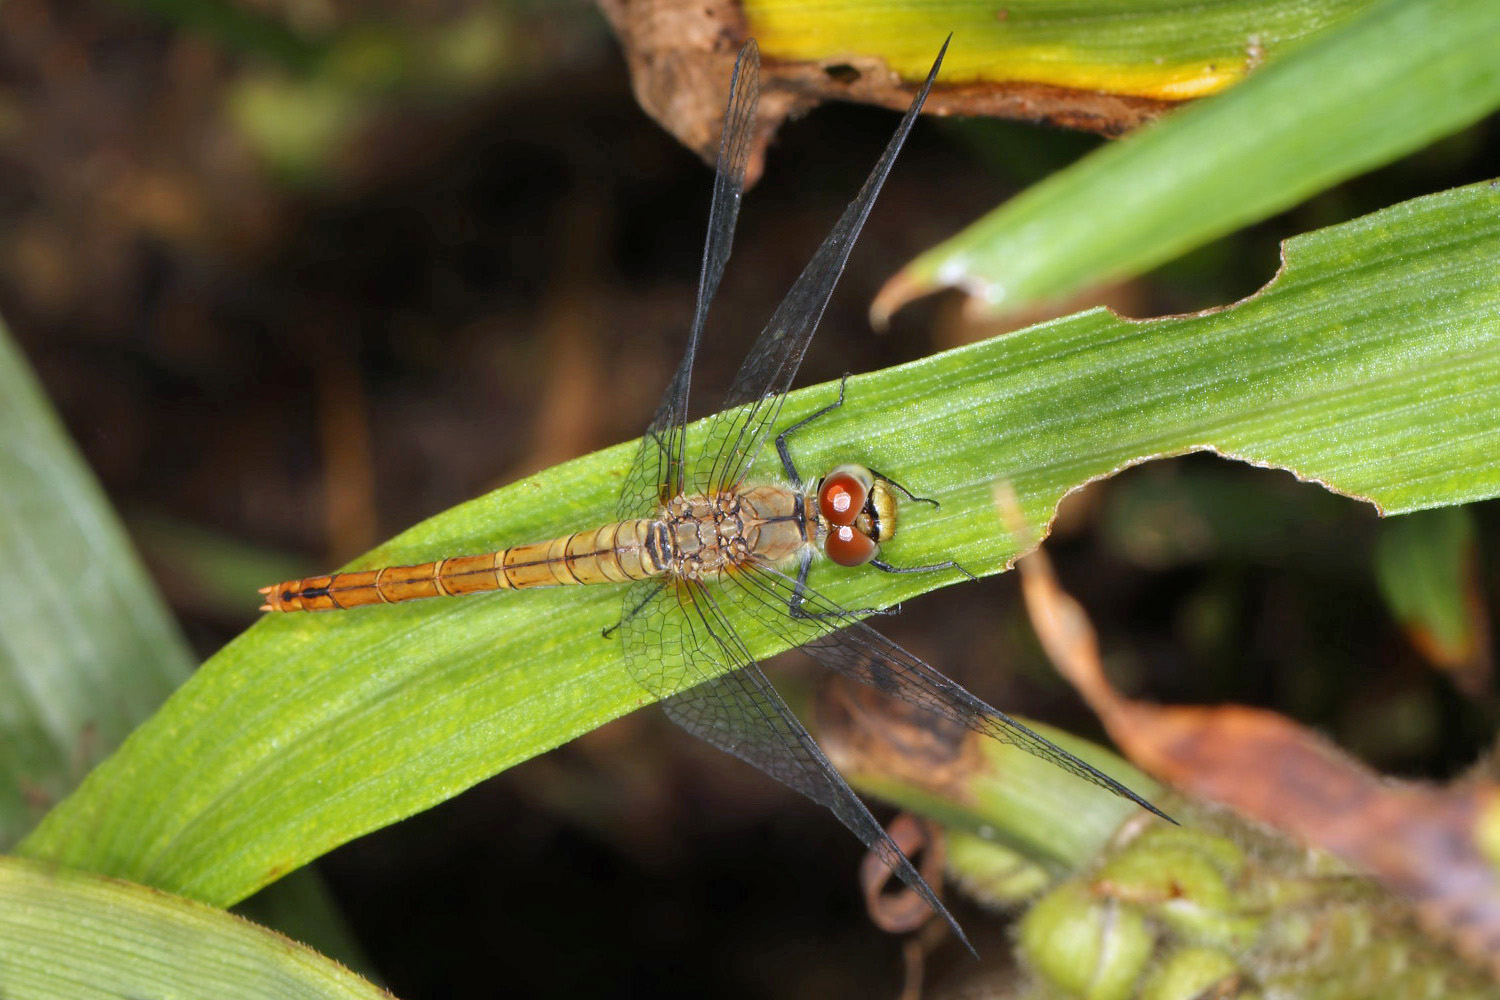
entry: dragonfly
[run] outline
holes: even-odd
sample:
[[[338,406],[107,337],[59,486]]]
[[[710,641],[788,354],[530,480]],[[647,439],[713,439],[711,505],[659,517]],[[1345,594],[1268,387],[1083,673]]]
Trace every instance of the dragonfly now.
[[[711,303],[729,258],[754,130],[759,90],[759,54],[753,39],[740,50],[733,72],[710,205],[708,228],[686,351],[668,385],[624,481],[614,522],[554,539],[409,566],[392,566],[286,581],[263,589],[265,612],[329,611],[502,590],[612,583],[624,587],[620,620],[604,634],[619,641],[629,672],[675,722],[700,739],[753,765],[828,809],[969,945],[961,929],[936,894],[844,780],[765,676],[734,622],[750,620],[832,670],[978,732],[1023,749],[1165,818],[1165,814],[1130,789],[993,707],[864,623],[877,609],[845,609],[813,588],[808,577],[818,559],[890,573],[966,572],[955,562],[897,567],[879,556],[896,531],[900,501],[932,503],[864,465],[843,462],[812,482],[799,474],[789,445],[796,432],[843,404],[845,393],[775,436],[780,476],[752,477],[810,341],[872,206],[938,75],[947,41],[872,172],[757,337],[701,443],[688,448],[688,389]]]

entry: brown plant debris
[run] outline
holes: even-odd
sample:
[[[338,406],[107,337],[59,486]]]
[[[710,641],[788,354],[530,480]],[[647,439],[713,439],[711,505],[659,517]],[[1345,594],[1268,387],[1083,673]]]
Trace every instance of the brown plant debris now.
[[[716,156],[724,103],[736,52],[751,33],[739,4],[731,0],[686,3],[681,0],[599,0],[599,5],[621,40],[638,102],[657,122],[711,164]],[[1118,137],[1162,114],[1173,102],[1023,82],[986,82],[946,85],[939,78],[924,109],[932,115],[987,116],[1023,120]],[[773,52],[763,52],[760,120],[746,178],[751,185],[761,174],[766,146],[782,122],[829,99],[849,100],[904,110],[921,81],[903,81],[877,54],[845,56],[817,62],[778,62]]]
[[[1446,785],[1390,780],[1376,774],[1326,740],[1278,713],[1241,706],[1162,706],[1123,697],[1110,685],[1100,663],[1097,636],[1084,609],[1061,588],[1045,555],[1039,549],[1018,561],[1027,608],[1042,644],[1055,665],[1098,714],[1114,740],[1134,763],[1189,796],[1227,806],[1243,817],[1265,824],[1302,843],[1336,855],[1412,902],[1424,931],[1500,978],[1500,873],[1481,847],[1500,812],[1500,788],[1486,780],[1461,781]],[[997,504],[1014,534],[1026,533],[1013,498],[1003,487],[997,491]]]

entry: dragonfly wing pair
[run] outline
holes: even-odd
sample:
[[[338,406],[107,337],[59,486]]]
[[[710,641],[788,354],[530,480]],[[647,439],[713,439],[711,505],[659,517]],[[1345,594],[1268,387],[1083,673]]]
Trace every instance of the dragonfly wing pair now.
[[[1154,812],[1158,811],[1123,786],[990,707],[805,584],[814,540],[827,536],[830,557],[846,566],[866,562],[886,572],[911,572],[954,565],[899,569],[872,558],[878,548],[839,549],[857,530],[873,547],[890,536],[877,526],[894,524],[894,499],[880,500],[873,472],[850,464],[834,470],[809,497],[787,458],[788,485],[745,485],[745,477],[766,445],[804,353],[876,197],[937,75],[942,54],[863,187],[812,258],[751,349],[701,446],[688,455],[686,421],[692,372],[710,304],[728,261],[754,130],[759,88],[758,50],[750,41],[738,57],[720,150],[697,300],[687,350],[648,429],[622,489],[617,522],[553,539],[410,566],[389,566],[286,581],[262,589],[266,612],[323,611],[500,590],[638,581],[626,586],[619,632],[629,670],[683,728],[770,774],[828,808],[964,937],[934,893],[842,779],[763,675],[734,622],[753,622],[832,669],[979,732],[1013,743]],[[794,559],[798,561],[796,580],[780,570]]]
[[[859,621],[859,617],[755,557],[710,583],[671,574],[627,587],[619,632],[631,673],[686,731],[762,770],[829,809],[968,942],[932,890],[842,778],[764,676],[733,622],[752,620],[835,671],[977,731],[1021,747],[1073,773],[1156,812],[1152,806],[1115,781],[991,707]],[[753,130],[758,88],[758,54],[753,40],[742,49],[736,64],[720,150],[698,296],[687,349],[646,434],[617,508],[620,519],[657,516],[665,504],[683,493],[711,495],[737,492],[762,450],[853,245],[938,73],[943,52],[865,183],[756,339],[700,449],[688,460],[686,434],[689,386],[710,303],[729,255]]]
[[[1073,774],[1129,800],[1166,819],[1170,819],[1132,790],[985,702],[815,590],[768,566],[751,566],[735,575],[734,586],[725,589],[736,611],[756,621],[827,668],[981,734],[1018,747]],[[794,594],[808,618],[796,618],[786,613]]]
[[[719,152],[694,314],[687,347],[651,421],[623,486],[616,514],[620,520],[655,516],[667,501],[683,492],[685,487],[684,462],[687,414],[691,377],[708,310],[729,259],[754,132],[759,94],[759,53],[753,38],[744,45],[736,60]]]
[[[753,41],[746,44],[737,60],[721,144],[696,308],[687,349],[646,434],[621,494],[619,518],[650,516],[683,491],[712,494],[737,488],[763,447],[856,238],[937,74],[942,54],[867,181],[782,302],[745,360],[695,462],[686,461],[686,424],[691,373],[711,300],[728,259],[743,186],[758,94],[758,54]],[[631,584],[624,597],[620,634],[629,666],[637,681],[662,701],[668,717],[692,734],[754,766],[829,809],[963,937],[936,895],[834,768],[761,671],[726,612],[725,604],[762,608],[758,573],[742,582],[732,573],[721,587],[674,577]],[[811,630],[813,635],[838,643],[826,633],[841,622]],[[783,603],[778,613],[789,620],[789,605]]]

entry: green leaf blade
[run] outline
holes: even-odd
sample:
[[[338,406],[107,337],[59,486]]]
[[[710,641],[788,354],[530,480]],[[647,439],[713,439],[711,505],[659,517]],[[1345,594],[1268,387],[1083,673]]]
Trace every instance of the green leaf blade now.
[[[939,3],[904,0],[873,5],[856,1],[809,3],[799,0],[746,0],[746,25],[768,56],[790,60],[820,60],[855,54],[877,55],[907,80],[922,80],[934,52],[951,32],[955,41],[942,74],[947,83],[1020,82],[1178,100],[1213,92],[1237,80],[1270,54],[1368,5],[1368,0],[1231,0],[1208,6],[1176,0],[1085,0],[1063,4],[1052,0],[1023,0],[998,6],[985,0],[949,0]]]
[[[42,814],[32,799],[61,799],[86,771],[154,711],[189,674],[191,656],[104,497],[4,329],[0,327],[0,734],[0,845],[14,844]]]
[[[1308,195],[1453,133],[1500,106],[1500,8],[1488,0],[1394,0],[1328,30],[1233,89],[1113,144],[1037,184],[943,243],[920,255],[894,276],[876,299],[876,315],[886,315],[913,297],[949,285],[973,295],[972,309],[998,311],[1065,297],[1091,284],[1133,276],[1222,234],[1295,204]]]
[[[100,1000],[123,997],[213,997],[219,1000],[258,1000],[265,997],[375,999],[391,995],[302,945],[232,915],[145,887],[9,857],[0,857],[0,988],[8,998],[44,997],[59,1000]]]
[[[995,480],[1008,478],[1030,523],[1046,524],[1067,491],[1142,460],[1207,448],[1294,473],[1396,512],[1500,495],[1500,185],[1480,184],[1412,202],[1290,242],[1284,272],[1261,294],[1223,311],[1140,323],[1092,311],[850,381],[847,405],[799,433],[794,452],[809,473],[841,461],[862,461],[943,502],[940,512],[910,506],[884,556],[900,566],[957,558],[973,572],[996,572],[1020,551],[999,526],[990,499]],[[129,877],[213,902],[230,903],[337,844],[417,811],[646,702],[613,642],[599,636],[621,613],[619,589],[603,587],[528,592],[264,620],[219,653],[25,842],[25,853]],[[359,566],[412,563],[549,537],[610,520],[621,476],[636,447],[629,443],[558,467],[432,518],[358,561]],[[883,607],[951,581],[953,574],[889,575],[818,565],[812,583],[846,607]],[[832,386],[796,392],[783,411],[788,424],[832,399]],[[747,645],[759,656],[778,650],[777,639],[753,623],[740,623]]]
[[[192,655],[102,491],[43,396],[22,356],[0,327],[0,775],[0,845],[18,842],[51,805],[71,792],[93,764],[105,758],[189,676]],[[275,892],[258,901],[265,922],[299,921],[318,942],[331,941],[350,962],[363,963],[349,938],[336,936],[341,922],[308,871],[294,906]]]
[[[1389,609],[1415,646],[1432,662],[1457,674],[1459,681],[1475,691],[1484,686],[1487,632],[1476,566],[1476,531],[1471,513],[1462,507],[1420,513],[1390,521],[1379,534],[1374,554],[1375,579]]]

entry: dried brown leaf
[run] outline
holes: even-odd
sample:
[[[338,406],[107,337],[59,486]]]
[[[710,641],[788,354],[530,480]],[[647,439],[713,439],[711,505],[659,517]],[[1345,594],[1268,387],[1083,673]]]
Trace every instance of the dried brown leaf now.
[[[1305,844],[1334,854],[1413,902],[1425,931],[1500,978],[1500,874],[1479,847],[1487,821],[1500,806],[1500,789],[1492,782],[1461,782],[1444,786],[1391,780],[1379,776],[1318,735],[1277,713],[1240,706],[1161,706],[1123,697],[1113,689],[1102,669],[1095,632],[1083,608],[1060,588],[1046,556],[1039,550],[1018,561],[1028,612],[1049,656],[1101,718],[1113,739],[1133,762],[1192,798],[1216,802]],[[1002,516],[1016,528],[1016,507],[1002,490],[996,493]]]
[[[739,4],[733,0],[598,0],[601,8],[621,40],[638,102],[657,122],[711,164],[716,155],[727,89],[736,52],[752,33]],[[1162,114],[1173,102],[1025,82],[978,82],[946,86],[940,78],[923,109],[933,115],[989,116],[1039,122],[1111,136],[1120,135]],[[782,122],[832,98],[905,110],[921,81],[903,79],[878,55],[854,55],[815,63],[778,61],[772,52],[763,52],[760,121],[746,179],[753,184],[762,170],[766,146]]]

